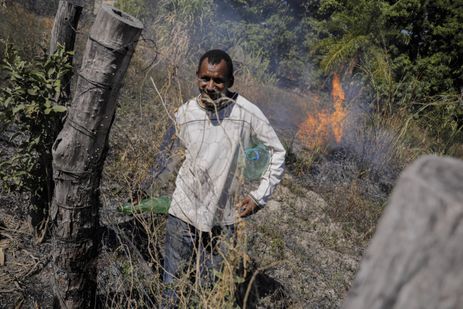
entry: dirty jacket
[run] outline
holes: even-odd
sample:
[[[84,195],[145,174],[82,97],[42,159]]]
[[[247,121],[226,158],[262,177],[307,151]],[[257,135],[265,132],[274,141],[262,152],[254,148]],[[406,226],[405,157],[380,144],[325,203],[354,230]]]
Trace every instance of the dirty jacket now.
[[[176,178],[176,187],[172,197],[172,201],[169,213],[194,226],[201,231],[210,231],[214,225],[227,225],[235,223],[238,218],[234,207],[247,193],[261,206],[265,205],[282,177],[284,167],[285,151],[270,123],[259,108],[240,95],[235,95],[236,100],[218,111],[209,111],[201,107],[198,103],[198,98],[193,99],[181,106],[175,115],[176,125],[176,135],[185,152],[185,158]],[[262,143],[269,149],[270,155],[269,166],[263,174],[257,187],[250,192],[243,192],[243,185],[244,150],[258,142]]]

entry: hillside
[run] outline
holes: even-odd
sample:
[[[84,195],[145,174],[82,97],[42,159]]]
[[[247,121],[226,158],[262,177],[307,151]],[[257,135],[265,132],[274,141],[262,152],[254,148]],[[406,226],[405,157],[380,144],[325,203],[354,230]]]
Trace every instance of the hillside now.
[[[333,308],[339,306],[356,272],[363,248],[353,240],[359,236],[347,235],[340,224],[333,221],[329,215],[329,205],[317,193],[305,189],[295,184],[291,176],[287,175],[275,196],[266,208],[239,226],[244,229],[247,237],[247,253],[250,257],[247,282],[254,276],[254,281],[249,298],[251,307],[264,308],[274,307],[283,308]],[[27,228],[27,222],[18,215],[18,211],[10,198],[2,197],[2,205],[10,203],[8,208],[1,207],[1,244],[4,256],[4,263],[0,270],[3,279],[0,288],[0,302],[5,309],[18,303],[28,307],[38,304],[47,308],[52,302],[52,290],[53,272],[50,253],[51,245],[49,241],[36,245]],[[112,239],[108,235],[105,241],[113,243],[103,247],[100,259],[100,297],[107,297],[109,292],[130,296],[130,286],[140,289],[144,284],[135,280],[156,280],[157,275],[156,271],[151,271],[151,275],[141,273],[144,265],[136,265],[133,273],[124,273],[124,267],[130,262],[137,264],[139,259],[131,248],[132,256],[117,254],[127,244],[123,238]],[[162,228],[165,217],[156,217],[151,219],[156,222],[160,248],[162,248]],[[130,224],[126,222],[119,231],[128,239],[135,238],[134,231],[129,229]],[[132,242],[141,251],[146,250],[142,242]],[[240,288],[243,298],[249,285],[243,284]],[[115,211],[104,214],[113,218],[119,215]],[[117,306],[117,299],[115,295],[114,302],[111,307]],[[149,219],[145,218],[141,221],[147,223]],[[110,291],[110,287],[117,289]]]
[[[223,48],[233,57],[235,68],[235,90],[256,104],[268,118],[287,151],[285,176],[267,206],[238,224],[237,239],[214,286],[207,289],[197,285],[186,275],[176,286],[181,292],[181,308],[201,307],[226,308],[339,308],[351,286],[362,256],[401,170],[420,155],[430,153],[463,158],[463,121],[460,42],[463,11],[444,1],[421,6],[411,1],[406,5],[401,1],[282,1],[245,1],[223,0],[176,1],[118,0],[115,5],[143,21],[145,26],[118,97],[116,114],[109,137],[109,148],[103,170],[99,194],[100,227],[97,232],[100,241],[97,263],[97,305],[102,308],[155,307],[160,303],[164,286],[162,282],[166,215],[146,213],[132,216],[121,214],[116,208],[128,201],[137,190],[161,151],[161,141],[174,113],[181,104],[198,93],[196,75],[198,57],[209,48]],[[42,180],[43,174],[31,179],[29,165],[39,153],[19,151],[19,146],[32,135],[18,130],[22,117],[17,114],[28,102],[15,102],[17,108],[9,103],[10,94],[35,92],[16,86],[10,70],[0,71],[0,159],[0,308],[51,307],[53,302],[53,235],[48,220],[38,227],[32,226],[30,215],[35,206],[30,187]],[[16,68],[39,68],[48,44],[57,1],[25,1],[0,1],[0,49],[4,64],[17,54]],[[74,89],[90,27],[95,17],[93,5],[85,8],[77,32],[72,85]],[[175,174],[158,188],[156,194],[169,195],[173,191]],[[256,183],[243,183],[242,192],[249,192]],[[14,157],[27,158],[15,166]]]

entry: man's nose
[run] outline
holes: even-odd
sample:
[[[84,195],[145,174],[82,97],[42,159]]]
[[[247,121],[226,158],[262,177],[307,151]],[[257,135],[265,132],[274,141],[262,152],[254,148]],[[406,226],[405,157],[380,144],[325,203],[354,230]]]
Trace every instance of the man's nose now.
[[[214,90],[215,88],[215,84],[213,80],[214,79],[210,79],[207,83],[206,86],[208,90]]]

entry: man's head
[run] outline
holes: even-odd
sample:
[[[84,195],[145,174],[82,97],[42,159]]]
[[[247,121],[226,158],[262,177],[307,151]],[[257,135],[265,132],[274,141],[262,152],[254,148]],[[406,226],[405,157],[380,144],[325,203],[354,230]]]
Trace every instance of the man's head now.
[[[232,60],[228,54],[221,50],[215,49],[207,52],[201,57],[198,66],[197,74],[198,82],[198,86],[201,93],[202,101],[209,98],[214,101],[228,94],[228,89],[233,86],[234,81]]]

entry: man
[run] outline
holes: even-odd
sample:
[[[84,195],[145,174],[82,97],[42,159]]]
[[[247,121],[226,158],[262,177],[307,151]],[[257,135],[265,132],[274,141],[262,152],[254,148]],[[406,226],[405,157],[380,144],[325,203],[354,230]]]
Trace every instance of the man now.
[[[185,267],[192,264],[194,257],[199,267],[199,279],[211,283],[213,270],[219,270],[223,259],[224,246],[216,240],[221,236],[231,237],[234,232],[234,225],[238,219],[246,217],[256,212],[266,204],[283,174],[285,151],[273,129],[264,115],[256,106],[237,93],[230,91],[234,81],[232,60],[228,54],[221,50],[210,50],[201,57],[196,75],[200,94],[182,105],[175,115],[175,140],[184,150],[184,161],[178,173],[166,227],[165,268],[164,280],[165,284],[173,284],[178,276],[184,271]],[[264,144],[269,152],[269,163],[261,178],[258,188],[242,196],[243,173],[245,150],[258,143]],[[176,296],[172,290],[168,290],[166,296],[175,302]],[[165,174],[167,170],[162,170],[159,174]]]

